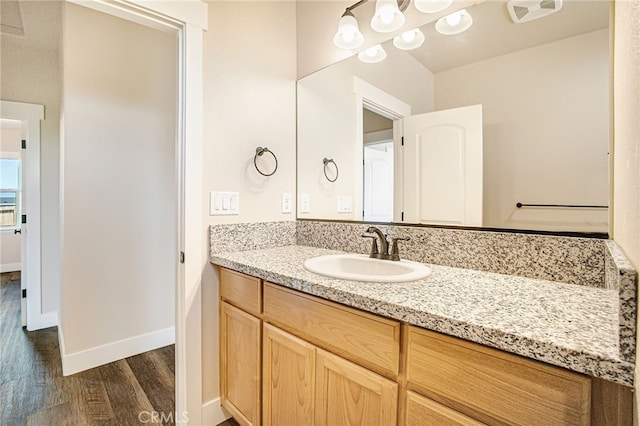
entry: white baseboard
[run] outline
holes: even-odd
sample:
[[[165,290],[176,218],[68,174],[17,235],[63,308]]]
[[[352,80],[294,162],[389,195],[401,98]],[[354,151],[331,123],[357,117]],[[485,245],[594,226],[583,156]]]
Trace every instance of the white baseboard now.
[[[63,334],[62,327],[58,327],[62,363],[63,375],[66,376],[129,357],[166,346],[175,343],[175,327],[172,327],[137,336],[106,344],[70,354],[66,353]]]
[[[206,425],[214,426],[219,424],[232,417],[222,408],[220,398],[216,398],[203,404],[202,411],[202,416],[203,424]]]
[[[21,263],[11,263],[9,264],[0,264],[0,273],[10,272],[21,271],[22,265]]]

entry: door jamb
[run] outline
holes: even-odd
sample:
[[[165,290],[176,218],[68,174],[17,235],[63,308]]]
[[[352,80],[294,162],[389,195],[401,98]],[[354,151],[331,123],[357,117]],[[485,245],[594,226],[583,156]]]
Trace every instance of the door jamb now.
[[[355,161],[355,170],[360,170],[364,161],[363,146],[363,108],[393,120],[394,158],[394,209],[393,218],[394,222],[401,222],[401,215],[403,203],[402,187],[403,171],[403,154],[401,142],[402,134],[402,124],[401,119],[411,115],[411,106],[397,98],[361,79],[354,76],[355,112],[355,140],[354,151]],[[362,220],[363,204],[364,179],[362,173],[356,173],[354,194],[359,194],[353,202],[354,208],[354,220]]]
[[[25,280],[24,287],[27,292],[27,330],[32,331],[57,325],[57,312],[43,313],[42,308],[41,251],[41,236],[40,153],[41,138],[40,129],[40,121],[44,119],[44,105],[7,101],[1,100],[0,105],[0,118],[21,121],[22,136],[27,142],[27,149],[22,151],[22,163],[27,173],[27,179],[22,183],[24,191],[23,198],[23,212],[27,217],[26,231],[22,236],[22,244],[26,245],[26,259],[22,259],[22,268]]]

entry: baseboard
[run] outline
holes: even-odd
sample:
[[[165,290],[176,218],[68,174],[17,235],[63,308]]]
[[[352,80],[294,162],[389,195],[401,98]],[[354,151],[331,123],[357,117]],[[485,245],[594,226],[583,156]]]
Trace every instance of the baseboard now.
[[[203,424],[213,426],[217,425],[223,422],[231,417],[222,407],[220,398],[216,398],[203,404],[202,411],[202,416]]]
[[[125,339],[111,343],[69,354],[65,351],[64,339],[62,327],[58,327],[63,375],[66,376],[129,357],[166,346],[175,343],[175,327],[171,327],[153,332]]]
[[[22,265],[21,263],[11,263],[9,264],[0,264],[0,273],[10,272],[21,271]]]

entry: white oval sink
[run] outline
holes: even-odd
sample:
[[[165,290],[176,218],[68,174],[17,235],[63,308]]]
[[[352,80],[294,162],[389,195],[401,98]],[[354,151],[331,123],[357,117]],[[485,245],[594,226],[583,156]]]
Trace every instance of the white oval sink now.
[[[362,254],[338,254],[334,255],[326,255],[308,259],[303,264],[305,269],[314,273],[332,278],[369,282],[405,282],[418,280],[427,277],[432,271],[424,264],[406,260],[395,261],[374,259]]]

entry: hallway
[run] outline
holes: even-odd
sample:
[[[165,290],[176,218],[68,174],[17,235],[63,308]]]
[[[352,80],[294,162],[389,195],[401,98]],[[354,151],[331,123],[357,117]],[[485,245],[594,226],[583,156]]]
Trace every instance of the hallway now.
[[[58,342],[57,327],[32,332],[28,332],[20,326],[20,286],[19,273],[0,274],[0,426],[25,425],[47,426],[52,425],[124,425],[147,424],[173,424],[175,419],[174,406],[174,345],[169,346],[92,369],[71,376],[63,377]]]

